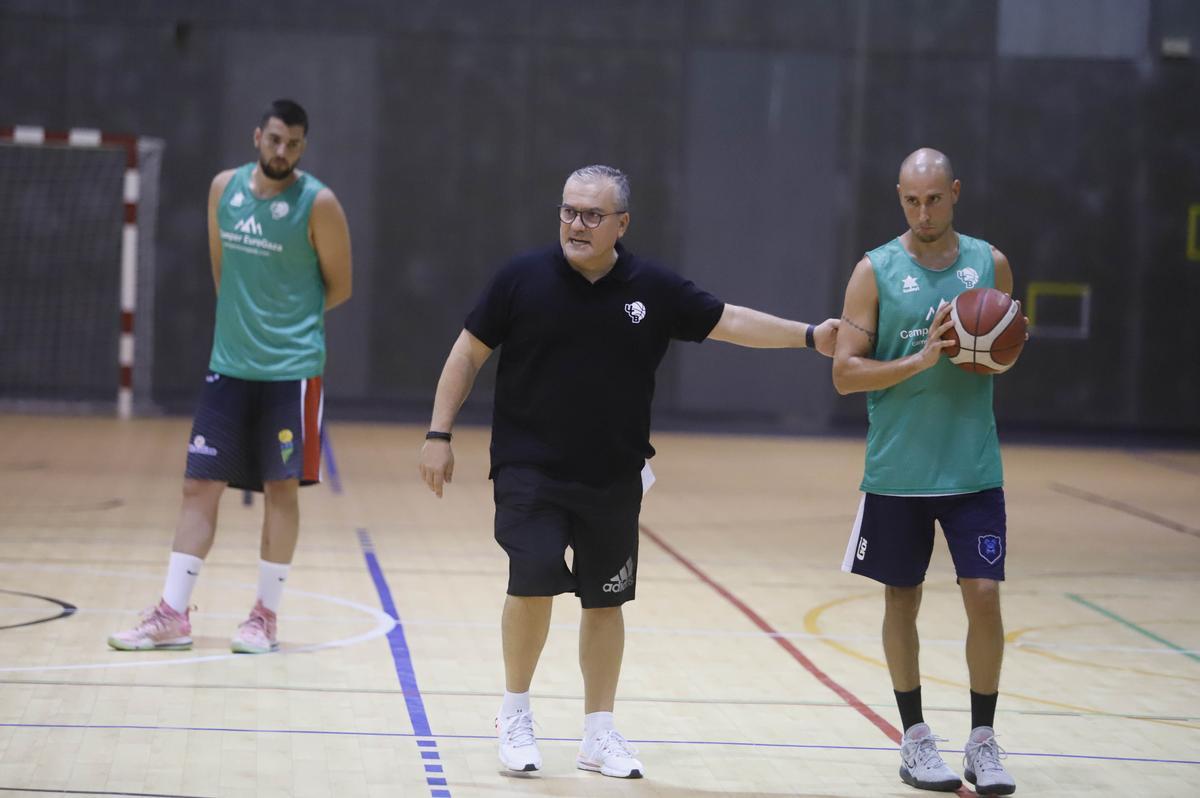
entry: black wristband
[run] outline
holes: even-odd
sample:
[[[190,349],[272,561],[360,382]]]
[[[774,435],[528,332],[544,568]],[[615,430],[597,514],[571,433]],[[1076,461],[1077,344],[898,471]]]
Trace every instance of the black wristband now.
[[[815,348],[815,338],[814,334],[815,330],[815,326],[809,323],[807,326],[805,338],[807,348]]]
[[[452,434],[448,432],[430,430],[426,433],[425,440],[442,440],[450,442],[452,438]]]

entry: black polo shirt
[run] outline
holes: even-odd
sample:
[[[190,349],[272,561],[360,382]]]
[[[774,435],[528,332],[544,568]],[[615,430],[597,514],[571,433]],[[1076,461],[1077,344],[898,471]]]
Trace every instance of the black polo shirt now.
[[[507,463],[534,466],[558,478],[600,485],[637,473],[654,451],[648,439],[656,370],[672,338],[702,342],[719,322],[725,304],[678,275],[617,245],[618,259],[611,271],[594,284],[572,269],[558,244],[514,258],[498,272],[466,319],[465,328],[490,348],[500,348],[494,407],[491,475]]]

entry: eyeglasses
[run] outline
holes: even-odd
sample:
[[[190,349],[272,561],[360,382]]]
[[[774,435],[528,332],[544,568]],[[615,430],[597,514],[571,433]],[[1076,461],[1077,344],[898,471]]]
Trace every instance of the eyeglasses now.
[[[568,205],[560,205],[558,208],[560,221],[564,224],[572,224],[578,216],[586,228],[593,229],[597,228],[607,216],[618,215],[627,211],[619,210],[608,213],[604,213],[594,210],[578,210]]]

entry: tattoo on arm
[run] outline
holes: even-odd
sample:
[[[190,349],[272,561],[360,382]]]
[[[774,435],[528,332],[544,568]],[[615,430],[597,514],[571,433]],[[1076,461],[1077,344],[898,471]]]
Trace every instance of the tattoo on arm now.
[[[858,330],[867,336],[869,340],[873,341],[877,338],[875,332],[864,328],[848,318],[843,316],[841,320],[848,324],[852,327]]]

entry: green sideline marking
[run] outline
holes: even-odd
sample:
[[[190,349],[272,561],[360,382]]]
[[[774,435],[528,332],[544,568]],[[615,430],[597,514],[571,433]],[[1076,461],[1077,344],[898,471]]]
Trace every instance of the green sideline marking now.
[[[1075,594],[1065,594],[1068,598],[1101,614],[1119,623],[1136,632],[1176,651],[1200,663],[1200,656],[1138,625],[1119,616],[1114,613]]]

